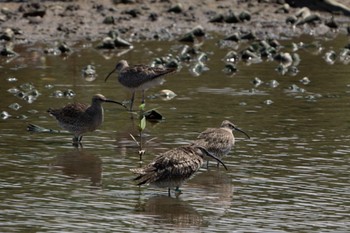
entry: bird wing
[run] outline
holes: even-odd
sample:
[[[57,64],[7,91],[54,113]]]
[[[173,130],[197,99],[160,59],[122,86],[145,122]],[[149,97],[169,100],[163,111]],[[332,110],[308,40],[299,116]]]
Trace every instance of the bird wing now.
[[[85,104],[81,103],[71,103],[60,109],[49,109],[48,112],[52,115],[58,120],[63,123],[71,123],[77,120],[83,116],[85,114],[84,113],[89,106]]]
[[[140,175],[134,179],[140,181],[138,185],[155,182],[155,181],[160,180],[176,179],[177,178],[185,179],[191,177],[201,166],[203,161],[201,157],[197,155],[193,149],[183,147],[179,147],[181,148],[176,148],[159,155],[154,161],[145,167],[136,171]]]
[[[125,85],[131,88],[136,88],[145,83],[149,81],[167,74],[174,72],[177,69],[173,68],[165,68],[153,67],[142,65],[135,65],[137,66],[129,67],[128,69],[124,69],[121,73],[121,77],[122,75],[126,80],[130,80],[130,82],[125,83]]]
[[[192,143],[195,145],[202,146],[206,148],[210,151],[214,153],[219,153],[218,156],[220,156],[226,153],[230,150],[234,143],[234,138],[232,133],[226,130],[218,128],[209,128],[204,131],[197,137],[199,138]]]

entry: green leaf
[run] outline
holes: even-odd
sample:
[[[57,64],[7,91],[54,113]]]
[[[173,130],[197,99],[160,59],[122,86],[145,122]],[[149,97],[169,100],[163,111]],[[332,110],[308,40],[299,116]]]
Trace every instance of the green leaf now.
[[[143,116],[140,122],[140,125],[139,125],[142,132],[145,128],[146,126],[146,118],[147,117]]]
[[[139,107],[140,111],[144,111],[145,107],[145,103],[141,104]]]

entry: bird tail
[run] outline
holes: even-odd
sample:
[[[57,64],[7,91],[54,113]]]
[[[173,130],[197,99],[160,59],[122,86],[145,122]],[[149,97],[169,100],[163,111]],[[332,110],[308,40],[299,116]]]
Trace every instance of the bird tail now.
[[[140,182],[136,185],[140,185],[138,186],[152,182],[152,180],[154,177],[154,172],[147,172],[143,169],[141,168],[138,168],[134,169],[129,169],[134,173],[139,175],[132,180],[138,181]]]

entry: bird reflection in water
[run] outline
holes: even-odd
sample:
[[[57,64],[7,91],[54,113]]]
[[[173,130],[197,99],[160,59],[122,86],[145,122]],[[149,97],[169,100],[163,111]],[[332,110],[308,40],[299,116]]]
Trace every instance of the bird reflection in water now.
[[[102,160],[98,156],[92,155],[83,150],[76,149],[76,150],[67,153],[62,155],[57,156],[51,165],[57,169],[61,169],[64,174],[74,179],[80,179],[78,178],[86,179],[90,179],[92,186],[102,186]]]
[[[150,198],[144,202],[140,201],[136,207],[136,211],[141,213],[147,215],[155,217],[154,221],[154,225],[172,224],[176,227],[180,228],[189,227],[194,228],[203,226],[207,225],[204,220],[202,216],[188,203],[184,201],[179,198],[173,198],[166,196],[155,196]]]
[[[219,213],[221,209],[223,215],[225,211],[225,207],[231,206],[234,191],[234,187],[231,180],[229,175],[224,171],[219,170],[221,169],[214,169],[210,170],[201,172],[191,180],[187,184],[189,189],[196,189],[192,192],[196,192],[201,198],[200,202],[205,202],[208,209],[214,209],[216,214],[220,214]]]

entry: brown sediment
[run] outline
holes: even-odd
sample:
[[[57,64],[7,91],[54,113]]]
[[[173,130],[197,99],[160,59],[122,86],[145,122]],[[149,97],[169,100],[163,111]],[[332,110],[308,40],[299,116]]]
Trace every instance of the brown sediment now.
[[[335,29],[325,22],[333,18],[337,25],[336,29],[345,33],[350,22],[349,11],[350,6],[347,0],[340,0],[336,2],[332,0],[294,1],[235,1],[227,0],[213,1],[209,0],[193,1],[179,1],[178,5],[171,1],[154,1],[122,0],[118,1],[104,0],[98,1],[78,0],[76,1],[44,1],[12,2],[1,3],[0,20],[0,39],[4,41],[14,41],[15,43],[90,40],[95,41],[102,40],[111,31],[128,41],[139,40],[156,40],[161,39],[168,40],[179,39],[185,34],[198,25],[202,26],[207,33],[214,32],[227,36],[238,31],[252,31],[259,37],[266,35],[280,35],[295,36],[312,30],[313,35],[320,35]],[[309,15],[304,15],[303,19],[298,19],[297,13],[303,7],[308,7],[310,11]],[[293,22],[294,18],[297,23]]]

